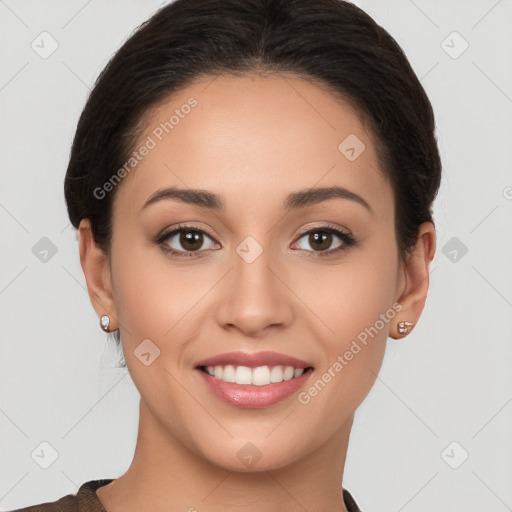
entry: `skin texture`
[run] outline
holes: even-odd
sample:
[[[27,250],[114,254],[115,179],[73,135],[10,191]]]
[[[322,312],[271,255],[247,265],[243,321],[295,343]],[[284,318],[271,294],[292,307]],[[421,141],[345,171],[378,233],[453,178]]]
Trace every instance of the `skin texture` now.
[[[79,226],[80,257],[92,304],[98,316],[109,314],[112,330],[120,328],[126,363],[141,396],[139,432],[133,462],[126,473],[96,492],[109,512],[138,510],[257,511],[346,510],[341,497],[341,485],[349,437],[355,410],[372,387],[381,366],[388,337],[401,338],[396,325],[398,321],[418,322],[427,297],[429,265],[435,254],[435,228],[430,222],[422,224],[418,244],[403,266],[399,264],[394,227],[393,192],[380,169],[372,138],[356,111],[321,87],[294,75],[277,74],[266,76],[257,75],[207,77],[196,81],[150,113],[140,142],[192,96],[198,103],[117,186],[113,214],[113,236],[110,258],[94,245],[88,219]],[[257,352],[271,350],[308,361],[315,369],[300,392],[306,390],[348,350],[355,338],[398,302],[402,308],[307,405],[299,402],[296,394],[265,409],[240,409],[225,403],[209,392],[195,366],[201,359],[231,351]],[[192,223],[207,233],[195,257],[168,255],[154,241],[161,232],[180,223]],[[365,198],[374,213],[352,200],[335,198],[289,212],[283,210],[283,199],[294,190],[340,185]],[[145,201],[158,189],[172,186],[203,189],[221,195],[226,209],[216,212],[173,200],[162,200],[140,211]],[[321,248],[299,230],[322,227],[326,222],[352,234],[358,243],[324,257],[318,254],[344,245],[336,235]],[[367,148],[352,162],[337,147],[349,134],[355,134]],[[160,349],[160,356],[146,367],[133,352],[144,339],[149,339]],[[255,239],[264,252],[249,264],[235,250],[248,235]],[[236,454],[250,441],[262,455],[260,461],[248,468]],[[178,235],[168,239],[166,245],[185,252]]]

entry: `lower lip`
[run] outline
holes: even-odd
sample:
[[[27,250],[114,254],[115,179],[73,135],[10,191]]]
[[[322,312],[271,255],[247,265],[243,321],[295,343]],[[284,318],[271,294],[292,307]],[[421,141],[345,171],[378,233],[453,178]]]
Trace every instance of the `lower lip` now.
[[[199,369],[196,369],[201,375],[207,385],[213,393],[226,402],[237,407],[255,409],[264,408],[277,403],[295,393],[305,382],[309,377],[313,370],[309,370],[298,377],[278,383],[273,383],[261,386],[251,385],[243,385],[227,382],[214,377]]]

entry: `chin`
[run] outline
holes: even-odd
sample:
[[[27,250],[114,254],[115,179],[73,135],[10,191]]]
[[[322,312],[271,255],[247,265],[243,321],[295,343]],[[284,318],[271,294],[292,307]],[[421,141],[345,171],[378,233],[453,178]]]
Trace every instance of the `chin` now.
[[[222,449],[218,444],[214,453],[210,450],[201,454],[202,457],[217,466],[232,472],[241,473],[251,473],[277,470],[293,464],[298,461],[301,456],[297,451],[297,444],[290,441],[289,446],[283,446],[283,442],[274,443],[269,441],[268,439],[255,437],[253,441],[235,439]],[[292,436],[287,438],[292,441]]]

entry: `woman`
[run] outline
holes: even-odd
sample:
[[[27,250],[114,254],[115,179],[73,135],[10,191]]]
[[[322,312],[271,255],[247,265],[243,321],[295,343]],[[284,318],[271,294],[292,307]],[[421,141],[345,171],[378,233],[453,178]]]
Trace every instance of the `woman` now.
[[[341,484],[354,412],[371,389],[381,366],[387,338],[403,339],[419,321],[426,299],[436,237],[431,208],[440,184],[441,168],[431,104],[398,44],[362,10],[341,0],[179,0],[162,8],[126,41],[98,78],[79,121],[65,181],[65,194],[71,223],[78,229],[80,258],[92,304],[106,333],[113,333],[141,398],[137,444],[131,467],[120,477],[85,482],[74,496],[20,510],[195,511],[358,511],[357,502]]]

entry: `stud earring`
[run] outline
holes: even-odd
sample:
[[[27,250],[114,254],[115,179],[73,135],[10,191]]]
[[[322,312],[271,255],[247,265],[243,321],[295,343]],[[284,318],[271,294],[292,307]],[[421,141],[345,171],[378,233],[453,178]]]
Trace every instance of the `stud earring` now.
[[[402,322],[398,322],[397,327],[399,333],[403,335],[405,335],[409,334],[410,331],[413,324],[409,322],[405,321],[400,321]]]
[[[110,319],[108,315],[103,315],[100,319],[100,326],[104,331],[108,333],[109,331],[109,329]]]

